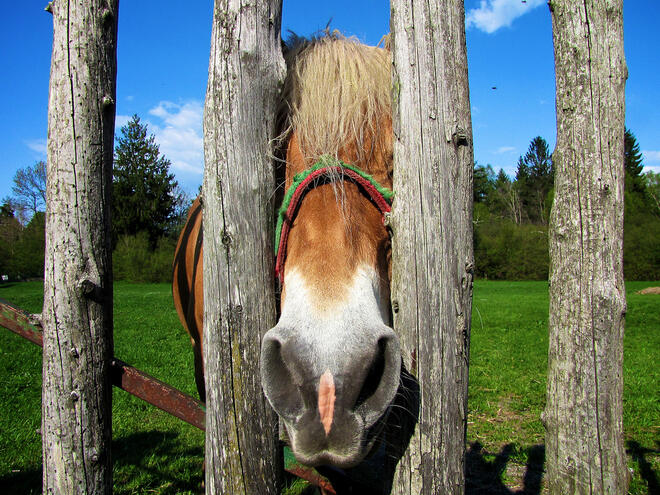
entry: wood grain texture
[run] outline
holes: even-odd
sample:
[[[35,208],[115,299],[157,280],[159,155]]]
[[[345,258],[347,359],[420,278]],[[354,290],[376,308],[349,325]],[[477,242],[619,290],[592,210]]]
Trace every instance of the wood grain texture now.
[[[626,493],[628,479],[622,429],[622,377],[625,294],[622,265],[623,228],[625,84],[627,73],[623,48],[622,0],[572,2],[568,0],[553,0],[549,3],[552,14],[556,72],[557,147],[553,155],[555,170],[555,194],[550,223],[550,277],[549,360],[546,407],[545,412],[547,485],[551,494]]]
[[[277,97],[285,71],[280,45],[281,0],[254,2],[240,0],[215,0],[209,72],[204,121],[205,171],[203,190],[204,280],[204,355],[207,398],[206,455],[206,490],[208,494],[258,494],[279,493],[282,464],[277,437],[277,420],[262,392],[259,371],[260,342],[263,334],[276,323],[273,268],[274,174],[270,141],[274,136],[274,120]]]
[[[419,421],[407,451],[398,466],[394,482],[393,494],[456,494],[464,492],[464,459],[467,418],[467,392],[473,261],[472,234],[472,184],[473,154],[468,85],[463,2],[459,0],[409,1],[394,0],[392,4],[394,129],[394,200],[391,223],[393,232],[393,270],[392,293],[395,329],[401,340],[404,364],[420,385]]]
[[[54,31],[48,115],[46,244],[43,320],[43,383],[42,402],[43,492],[49,494],[112,493],[111,437],[111,388],[109,366],[112,355],[112,284],[109,221],[115,110],[117,14],[117,0],[57,1],[48,4],[54,20]]]

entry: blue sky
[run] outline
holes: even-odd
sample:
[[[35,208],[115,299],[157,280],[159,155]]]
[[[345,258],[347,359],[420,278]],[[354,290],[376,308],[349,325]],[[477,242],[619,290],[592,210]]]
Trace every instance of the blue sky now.
[[[185,190],[194,195],[202,179],[202,113],[207,77],[211,25],[212,1],[177,2],[170,0],[120,0],[118,61],[117,129],[136,113],[146,122],[163,152],[172,162],[172,170]],[[518,157],[525,152],[532,138],[540,134],[554,148],[556,136],[554,104],[554,79],[551,19],[545,0],[466,0],[468,59],[475,153],[476,161],[513,174]],[[45,159],[49,68],[52,39],[52,17],[44,11],[47,0],[23,0],[5,4],[0,25],[0,199],[11,194],[12,179],[17,169]],[[660,19],[660,1],[626,0],[624,8],[624,37],[629,76],[626,89],[627,125],[635,134],[642,149],[646,168],[660,173],[660,64],[658,26]],[[322,29],[328,24],[369,44],[376,44],[389,29],[389,2],[381,0],[362,0],[323,2],[284,0],[283,31],[291,30],[303,35]]]

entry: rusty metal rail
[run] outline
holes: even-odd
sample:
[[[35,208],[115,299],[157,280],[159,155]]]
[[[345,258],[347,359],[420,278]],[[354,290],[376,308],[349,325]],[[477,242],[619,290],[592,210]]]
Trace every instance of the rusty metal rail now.
[[[111,380],[113,385],[200,429],[205,430],[205,417],[204,406],[199,400],[187,395],[165,383],[118,359],[114,358],[111,362]],[[38,316],[29,314],[5,301],[0,299],[0,325],[38,345],[43,347],[41,324]]]
[[[205,409],[203,403],[196,399],[128,364],[114,357],[111,363],[111,380],[113,385],[202,430],[205,430]],[[0,298],[0,325],[41,347],[43,343],[40,315],[33,315]],[[301,464],[296,461],[289,449],[285,447],[285,470],[307,481],[313,485],[321,487],[328,494],[336,494],[330,481],[313,468]]]

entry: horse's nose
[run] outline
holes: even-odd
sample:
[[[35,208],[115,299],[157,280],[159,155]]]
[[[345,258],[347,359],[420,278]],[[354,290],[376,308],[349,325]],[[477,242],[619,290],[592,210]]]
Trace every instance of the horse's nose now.
[[[263,341],[261,355],[262,385],[266,396],[277,413],[290,423],[295,423],[304,416],[322,424],[326,437],[330,433],[334,421],[340,422],[342,417],[347,414],[360,416],[364,427],[368,427],[377,421],[392,401],[398,387],[401,361],[398,338],[389,327],[382,326],[376,329],[358,332],[354,337],[329,338],[323,335],[313,336],[302,336],[293,331],[275,327],[266,334]]]

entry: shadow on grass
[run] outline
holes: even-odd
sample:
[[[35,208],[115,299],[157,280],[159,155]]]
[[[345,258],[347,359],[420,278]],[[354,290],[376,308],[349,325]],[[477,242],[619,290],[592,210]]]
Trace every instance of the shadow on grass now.
[[[160,494],[205,493],[202,487],[204,454],[202,446],[191,448],[181,441],[176,433],[152,431],[133,434],[113,440],[112,448],[113,456],[113,481],[115,494],[156,492]],[[11,473],[0,478],[0,493],[16,495],[36,495],[42,493],[42,470],[33,468]]]
[[[637,442],[633,440],[627,441],[627,452],[638,465],[640,475],[647,485],[649,494],[660,494],[660,485],[658,479],[657,474],[653,469],[650,463],[646,459],[645,454],[649,454],[656,455],[660,454],[660,450],[656,449],[649,449],[642,446]],[[659,445],[657,441],[655,445]]]
[[[0,477],[0,492],[8,494],[33,495],[42,494],[42,469],[28,469],[13,473],[6,476]]]
[[[137,433],[115,439],[112,444],[114,463],[113,467],[114,493],[142,493],[154,490],[161,494],[178,494],[183,492],[202,493],[204,451],[202,446],[192,448],[184,444],[176,433],[155,431]]]
[[[466,453],[466,495],[540,495],[545,456],[545,449],[543,445],[536,445],[528,448],[528,459],[522,480],[523,486],[519,489],[507,487],[502,480],[509,460],[514,450],[513,444],[506,444],[499,453],[495,455],[494,460],[487,460],[491,455],[484,451],[482,445],[478,442],[473,442]]]

